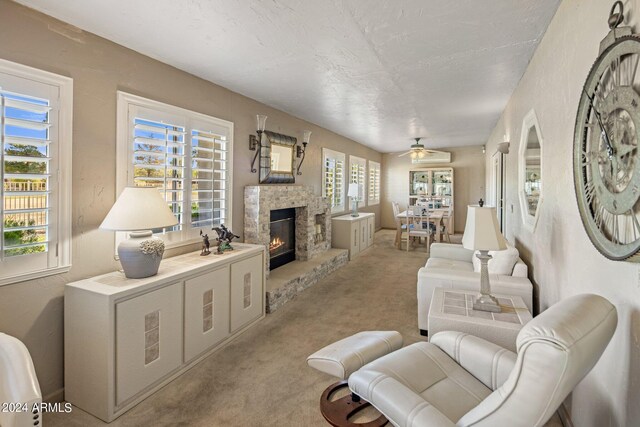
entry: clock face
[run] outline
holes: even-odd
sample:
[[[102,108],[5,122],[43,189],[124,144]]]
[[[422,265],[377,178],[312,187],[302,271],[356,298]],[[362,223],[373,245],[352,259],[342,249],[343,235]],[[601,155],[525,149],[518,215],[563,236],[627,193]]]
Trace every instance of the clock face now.
[[[640,79],[638,71],[640,55],[640,39],[632,35],[619,38],[602,52],[591,70],[585,83],[577,114],[574,145],[574,181],[578,204],[583,223],[592,242],[601,253],[610,259],[640,261],[640,152],[638,146],[640,135]]]

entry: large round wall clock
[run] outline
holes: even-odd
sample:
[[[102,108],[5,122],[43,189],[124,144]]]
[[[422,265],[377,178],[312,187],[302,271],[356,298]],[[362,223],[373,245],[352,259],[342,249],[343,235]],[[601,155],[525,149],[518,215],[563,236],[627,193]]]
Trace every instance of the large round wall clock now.
[[[622,2],[614,2],[609,18],[610,32],[600,45],[600,52],[585,82],[578,109],[575,128],[573,165],[575,190],[581,218],[589,238],[598,250],[609,259],[640,262],[640,152],[638,145],[640,138],[640,78],[638,71],[640,55],[640,36],[632,34],[631,27],[618,27],[623,20]]]

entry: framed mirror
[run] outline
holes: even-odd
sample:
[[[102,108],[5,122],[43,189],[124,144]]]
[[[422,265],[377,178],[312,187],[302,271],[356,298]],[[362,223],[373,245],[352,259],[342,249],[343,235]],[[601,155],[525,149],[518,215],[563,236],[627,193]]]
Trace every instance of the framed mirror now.
[[[523,121],[519,151],[519,195],[521,206],[522,219],[525,226],[531,231],[535,229],[538,219],[543,198],[542,173],[542,160],[543,140],[542,135],[535,111],[531,110],[525,117]]]
[[[291,183],[295,183],[295,178],[294,169],[296,138],[289,136],[269,131],[264,131],[261,136],[262,140],[262,144],[260,156],[260,184]]]

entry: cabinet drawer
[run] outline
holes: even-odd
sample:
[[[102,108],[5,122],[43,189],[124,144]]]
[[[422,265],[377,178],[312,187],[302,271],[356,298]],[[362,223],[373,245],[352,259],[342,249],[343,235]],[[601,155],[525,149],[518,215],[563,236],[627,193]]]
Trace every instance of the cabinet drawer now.
[[[229,267],[227,266],[185,281],[185,325],[184,334],[185,338],[184,359],[187,363],[228,336],[230,332],[229,323]]]
[[[231,264],[231,332],[234,332],[251,321],[261,316],[264,303],[264,297],[262,289],[264,265],[261,254],[244,260]]]
[[[116,401],[119,405],[182,365],[182,281],[120,303],[116,304]]]

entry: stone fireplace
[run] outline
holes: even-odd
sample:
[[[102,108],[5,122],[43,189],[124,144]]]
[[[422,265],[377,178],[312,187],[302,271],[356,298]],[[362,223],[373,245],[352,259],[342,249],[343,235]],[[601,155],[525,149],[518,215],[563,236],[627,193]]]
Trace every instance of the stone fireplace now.
[[[271,312],[302,291],[347,262],[347,251],[331,248],[331,211],[329,201],[315,194],[313,187],[293,185],[260,185],[245,187],[244,242],[265,245],[267,252],[265,271],[268,279],[267,286],[267,311]]]
[[[306,261],[327,250],[331,247],[331,218],[329,201],[319,196],[315,195],[312,187],[289,185],[262,185],[245,187],[244,239],[246,243],[264,244],[268,253],[271,240],[271,212],[276,210],[289,209],[295,209],[295,260]],[[270,270],[270,257],[267,257],[267,271]]]

